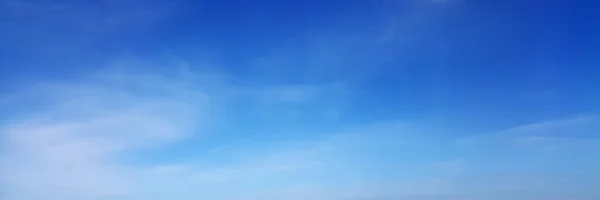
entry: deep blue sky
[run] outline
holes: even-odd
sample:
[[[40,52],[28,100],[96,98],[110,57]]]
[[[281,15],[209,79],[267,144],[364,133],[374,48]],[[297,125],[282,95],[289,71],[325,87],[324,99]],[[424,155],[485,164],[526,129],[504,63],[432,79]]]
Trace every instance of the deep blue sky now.
[[[8,200],[32,199],[31,192],[54,198],[125,198],[142,199],[158,192],[168,199],[191,197],[209,199],[242,198],[228,195],[226,191],[235,189],[248,198],[285,198],[305,194],[312,198],[337,199],[367,197],[392,198],[409,197],[419,199],[434,195],[449,199],[472,198],[490,200],[499,197],[529,200],[546,199],[550,196],[589,198],[600,197],[594,186],[600,187],[600,148],[600,18],[599,1],[536,0],[324,0],[316,1],[248,0],[152,1],[130,0],[118,1],[0,0],[0,95],[0,113],[5,144],[2,172],[14,175],[1,182],[11,191]],[[24,175],[33,171],[60,174],[70,167],[83,172],[70,178],[29,178]],[[81,177],[108,177],[119,173],[130,174],[122,178],[89,180]],[[82,193],[60,193],[63,183]],[[162,184],[185,185],[158,191]],[[63,143],[72,145],[75,150],[62,150]],[[89,185],[76,187],[81,180],[88,180]],[[43,183],[29,186],[28,181]]]

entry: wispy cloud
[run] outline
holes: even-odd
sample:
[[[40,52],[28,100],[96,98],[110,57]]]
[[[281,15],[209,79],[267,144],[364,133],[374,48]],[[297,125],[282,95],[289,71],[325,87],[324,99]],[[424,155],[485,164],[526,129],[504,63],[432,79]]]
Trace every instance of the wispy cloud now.
[[[216,121],[216,109],[233,101],[243,102],[256,98],[271,104],[281,102],[302,103],[319,97],[325,91],[317,86],[293,86],[280,85],[260,87],[266,90],[253,90],[249,92],[239,87],[225,83],[216,84],[205,76],[184,70],[177,73],[151,73],[137,69],[148,64],[128,60],[72,80],[50,81],[44,80],[25,86],[3,99],[2,106],[20,110],[19,115],[8,118],[1,126],[2,136],[0,171],[6,199],[15,200],[42,198],[49,199],[89,199],[144,198],[157,194],[188,194],[187,198],[192,199],[198,196],[218,198],[228,193],[225,184],[250,192],[254,181],[270,180],[273,188],[280,178],[296,179],[319,168],[328,149],[327,141],[309,139],[304,145],[293,141],[283,141],[261,151],[253,146],[233,146],[232,149],[198,153],[214,157],[232,157],[215,163],[198,160],[186,160],[179,162],[161,162],[141,164],[126,160],[126,156],[144,154],[147,150],[168,148],[188,139],[200,138],[207,133],[208,127],[218,125],[227,125],[227,122]],[[232,99],[231,91],[241,93]],[[198,192],[196,187],[209,188]]]
[[[97,198],[105,196],[117,196],[130,193],[132,187],[128,169],[119,158],[123,153],[158,146],[200,133],[210,112],[210,98],[200,90],[188,86],[188,80],[167,78],[151,74],[129,73],[116,76],[96,75],[80,81],[64,81],[57,83],[43,82],[33,87],[24,88],[20,93],[13,95],[7,106],[14,106],[23,111],[18,119],[13,119],[2,125],[2,181],[9,186],[7,199],[26,199],[37,198],[56,199],[73,198],[80,199]],[[41,107],[31,107],[32,103]],[[27,106],[19,102],[28,102]]]
[[[289,198],[300,195],[305,197],[341,199],[372,194],[373,190],[357,183],[346,186],[325,187],[328,183],[341,183],[345,176],[354,177],[365,165],[351,166],[361,162],[370,154],[411,140],[403,137],[418,134],[407,126],[396,123],[358,127],[338,133],[326,133],[317,137],[305,138],[301,141],[283,139],[265,145],[269,147],[243,146],[231,146],[208,152],[198,152],[205,156],[194,157],[176,162],[160,162],[141,164],[125,160],[126,155],[144,154],[147,150],[165,148],[194,137],[201,137],[205,132],[205,126],[215,123],[215,114],[212,108],[228,101],[218,101],[222,96],[189,77],[204,77],[186,74],[170,76],[133,70],[103,70],[81,79],[56,82],[42,81],[38,84],[24,88],[4,102],[3,106],[12,106],[25,110],[18,118],[13,118],[2,126],[2,158],[0,168],[2,185],[6,186],[5,199],[16,200],[37,198],[56,199],[144,199],[150,197],[168,199],[194,199],[200,197],[212,199],[233,198],[230,190],[236,190],[245,199],[264,197],[277,198]],[[220,162],[206,162],[206,157],[231,157]],[[354,192],[344,192],[345,187],[355,187]],[[28,107],[32,102],[44,106],[38,107]],[[356,156],[362,151],[370,153]],[[265,94],[253,93],[259,97]],[[226,86],[233,90],[234,86]]]
[[[233,101],[246,102],[250,99],[262,99],[264,108],[284,102],[302,104],[330,95],[339,88],[321,87],[317,85],[266,85],[252,91],[226,82],[214,83],[218,79],[203,80],[212,77],[183,70],[176,73],[150,73],[128,68],[128,65],[146,65],[133,62],[121,62],[110,70],[101,70],[76,80],[42,81],[24,88],[3,100],[2,107],[11,107],[23,111],[2,124],[2,157],[0,165],[1,179],[6,199],[19,200],[36,198],[57,199],[71,198],[75,199],[145,199],[151,197],[161,199],[193,199],[199,197],[213,199],[291,198],[300,196],[309,198],[347,199],[388,197],[411,199],[426,199],[431,195],[441,198],[453,198],[479,196],[465,192],[474,187],[483,192],[531,190],[529,185],[514,186],[517,182],[532,181],[536,178],[506,180],[504,176],[482,180],[495,174],[489,173],[476,177],[471,170],[483,170],[462,155],[452,152],[450,141],[443,141],[430,137],[439,133],[441,128],[427,128],[407,122],[395,121],[377,124],[361,123],[346,126],[336,132],[329,132],[304,138],[300,140],[281,138],[259,145],[233,145],[221,147],[176,161],[156,161],[143,164],[126,160],[126,156],[146,154],[153,149],[166,149],[189,139],[197,139],[209,133],[207,127],[231,125],[219,119],[218,108],[226,107]],[[526,137],[594,137],[584,134],[594,129],[597,119],[594,115],[516,127],[494,134],[510,143],[514,139]],[[543,189],[559,187],[555,185],[539,185]],[[425,152],[428,156],[418,156],[414,152]],[[232,195],[230,190],[235,190],[239,195]]]
[[[464,139],[470,145],[456,146],[457,130],[435,122],[366,113],[370,101],[355,102],[356,95],[371,88],[362,84],[376,78],[369,75],[378,68],[384,54],[395,60],[399,51],[415,51],[405,45],[429,36],[431,29],[456,0],[398,1],[411,5],[406,11],[390,11],[389,20],[382,29],[357,31],[350,33],[333,30],[325,33],[314,30],[308,34],[288,38],[290,42],[271,49],[264,47],[252,58],[236,60],[240,66],[224,66],[226,73],[172,56],[172,62],[161,66],[127,59],[75,78],[60,80],[40,80],[25,86],[15,85],[14,93],[4,95],[0,101],[0,108],[13,115],[3,117],[0,127],[0,199],[15,200],[46,199],[52,200],[73,199],[99,200],[118,199],[230,199],[235,200],[268,199],[290,199],[357,200],[361,199],[450,200],[481,200],[510,199],[527,200],[576,198],[587,200],[599,196],[597,164],[592,161],[597,152],[600,119],[593,115],[520,125]],[[94,4],[65,1],[0,0],[0,10],[20,24],[12,38],[47,40],[65,37],[61,33],[90,37],[115,35],[158,22],[172,12],[173,4],[166,2],[99,1]],[[535,151],[543,147],[561,147],[550,153]],[[306,112],[302,117],[287,117],[296,112]],[[568,167],[560,161],[577,160]],[[74,51],[60,50],[72,58]]]
[[[579,116],[556,120],[545,121],[541,122],[522,125],[487,134],[483,134],[461,139],[459,143],[465,144],[469,144],[497,142],[503,142],[507,144],[534,145],[557,144],[561,143],[564,145],[579,143],[580,144],[598,141],[598,135],[594,134],[600,130],[600,119],[594,115],[581,115]]]

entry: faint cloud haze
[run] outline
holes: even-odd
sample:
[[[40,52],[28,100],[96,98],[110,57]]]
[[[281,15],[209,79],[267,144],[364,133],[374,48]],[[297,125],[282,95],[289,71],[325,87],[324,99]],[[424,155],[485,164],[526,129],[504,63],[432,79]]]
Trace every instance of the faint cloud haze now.
[[[530,1],[503,0],[493,1],[431,0],[356,1],[206,0],[199,1],[127,0],[74,1],[52,0],[0,0],[0,72],[0,113],[0,200],[168,200],[172,199],[265,200],[287,199],[307,200],[600,200],[600,118],[598,114],[598,71],[593,68],[600,60],[591,55],[599,51],[591,23],[597,14],[586,9],[600,6],[554,1],[541,4]],[[541,85],[553,95],[539,95]],[[539,71],[544,66],[543,76],[531,73]]]

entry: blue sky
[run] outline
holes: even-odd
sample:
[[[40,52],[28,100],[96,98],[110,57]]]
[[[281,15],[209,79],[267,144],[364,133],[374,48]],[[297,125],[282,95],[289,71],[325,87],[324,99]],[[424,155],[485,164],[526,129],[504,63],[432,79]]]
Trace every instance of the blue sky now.
[[[0,0],[0,156],[0,193],[3,200],[51,199],[135,199],[230,199],[234,200],[275,199],[487,200],[510,199],[523,200],[598,199],[600,184],[600,56],[600,15],[594,10],[600,3],[592,1],[539,0],[442,0],[314,1],[242,0],[220,1],[104,0],[98,1]]]

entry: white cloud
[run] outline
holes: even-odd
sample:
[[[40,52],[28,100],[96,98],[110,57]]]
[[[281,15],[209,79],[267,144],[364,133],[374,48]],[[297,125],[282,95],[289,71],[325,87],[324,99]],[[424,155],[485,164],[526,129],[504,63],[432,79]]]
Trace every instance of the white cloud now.
[[[508,129],[500,132],[499,134],[551,134],[561,130],[560,134],[565,134],[562,136],[568,136],[569,132],[565,132],[565,129],[584,127],[597,124],[599,120],[596,116],[583,115],[565,119],[554,120],[536,123],[523,125]]]
[[[201,91],[197,91],[183,79],[170,79],[152,74],[127,73],[118,75],[124,79],[117,80],[113,77],[101,75],[78,81],[65,81],[57,83],[44,83],[23,89],[20,93],[14,95],[2,106],[13,106],[22,111],[19,117],[2,126],[2,157],[0,169],[3,184],[8,186],[7,200],[36,199],[94,199],[102,197],[118,197],[134,192],[134,179],[129,175],[132,171],[119,159],[122,153],[133,152],[146,148],[157,147],[202,132],[199,126],[205,124],[207,117],[210,113],[210,98]]]
[[[230,91],[240,91],[234,86],[215,86],[214,81],[196,80],[207,77],[196,74],[172,74],[144,73],[140,71],[123,69],[134,69],[143,63],[127,62],[118,64],[111,70],[103,70],[75,80],[43,81],[26,87],[2,100],[2,107],[17,109],[19,114],[0,126],[1,135],[0,184],[7,193],[2,195],[8,200],[51,199],[145,199],[152,197],[162,199],[194,199],[199,197],[216,199],[229,193],[227,185],[251,193],[255,181],[269,181],[274,183],[283,177],[294,178],[310,172],[320,165],[320,154],[328,150],[322,143],[309,141],[298,146],[279,146],[256,151],[249,147],[236,147],[230,152],[216,151],[208,156],[232,156],[223,163],[202,162],[202,158],[185,160],[177,163],[164,162],[145,164],[137,164],[132,161],[123,160],[123,156],[141,154],[152,148],[159,150],[189,138],[200,137],[211,124],[220,124],[215,119],[217,103],[229,103],[220,101],[221,95]],[[249,98],[263,98],[261,92],[236,100],[243,101]],[[278,91],[283,87],[273,87]]]
[[[338,163],[342,157],[353,159],[349,153],[367,150],[378,144],[376,137],[392,134],[395,124],[363,128],[355,132],[349,132],[301,141],[296,140],[276,142],[269,147],[235,146],[211,152],[208,156],[232,156],[221,163],[205,163],[201,158],[192,158],[176,163],[156,163],[139,166],[120,159],[123,154],[134,152],[142,153],[147,148],[160,148],[202,133],[202,127],[194,127],[208,122],[213,97],[194,87],[188,87],[187,81],[176,78],[167,80],[164,76],[117,73],[118,79],[106,75],[84,81],[66,82],[49,87],[45,85],[24,91],[11,100],[13,104],[21,99],[33,98],[48,105],[41,110],[29,112],[15,123],[2,126],[2,161],[0,167],[1,181],[9,192],[5,195],[7,200],[50,199],[174,199],[217,199],[232,198],[237,199],[302,197],[340,199],[372,194],[366,186],[339,186],[327,187],[319,180],[328,180],[321,175],[343,176],[343,163]],[[355,187],[351,192],[345,191],[345,187]],[[369,141],[366,145],[359,145],[358,141]],[[231,190],[235,190],[238,194],[232,195]],[[351,152],[345,151],[357,147]],[[24,109],[29,107],[20,105]]]
[[[280,149],[238,159],[229,163],[204,165],[190,161],[182,164],[155,166],[144,171],[135,172],[138,177],[138,192],[130,197],[137,199],[141,199],[158,194],[164,194],[164,199],[176,198],[181,199],[222,199],[237,194],[245,199],[249,199],[262,193],[275,194],[279,188],[292,187],[290,181],[311,173],[319,167],[318,150],[309,148],[297,150]]]
[[[360,173],[372,173],[373,168],[371,156],[410,156],[411,152],[434,152],[429,131],[407,123],[385,123],[368,126],[362,124],[336,134],[328,133],[301,141],[287,138],[257,147],[253,144],[228,146],[175,162],[161,162],[142,164],[122,159],[124,155],[141,154],[150,149],[158,150],[206,133],[206,126],[224,123],[215,121],[215,107],[224,106],[220,95],[232,91],[244,91],[227,83],[205,85],[206,81],[197,79],[207,76],[186,73],[173,75],[120,70],[99,72],[82,79],[50,83],[46,82],[24,89],[3,101],[1,105],[19,110],[19,114],[0,127],[1,135],[0,183],[6,200],[53,199],[198,199],[279,199],[283,198],[350,199],[390,195],[397,196],[417,196],[425,194],[445,195],[477,186],[502,189],[519,181],[508,181],[497,186],[469,180],[463,177],[419,178],[380,181],[361,179]],[[427,160],[421,167],[446,176],[463,175],[468,163],[457,157],[445,161]],[[261,98],[265,95],[281,95],[268,93],[251,93],[237,100],[244,102],[249,98]],[[404,170],[409,169],[401,159],[389,161]],[[206,161],[208,157],[229,157],[216,163]],[[272,86],[273,90],[296,89],[284,86]],[[491,183],[500,179],[487,180]]]
[[[499,143],[523,145],[538,146],[567,146],[598,143],[600,140],[596,132],[600,131],[600,118],[594,115],[581,115],[568,118],[521,125],[488,134],[484,134],[460,139],[458,143],[465,145],[473,145],[485,143]]]

